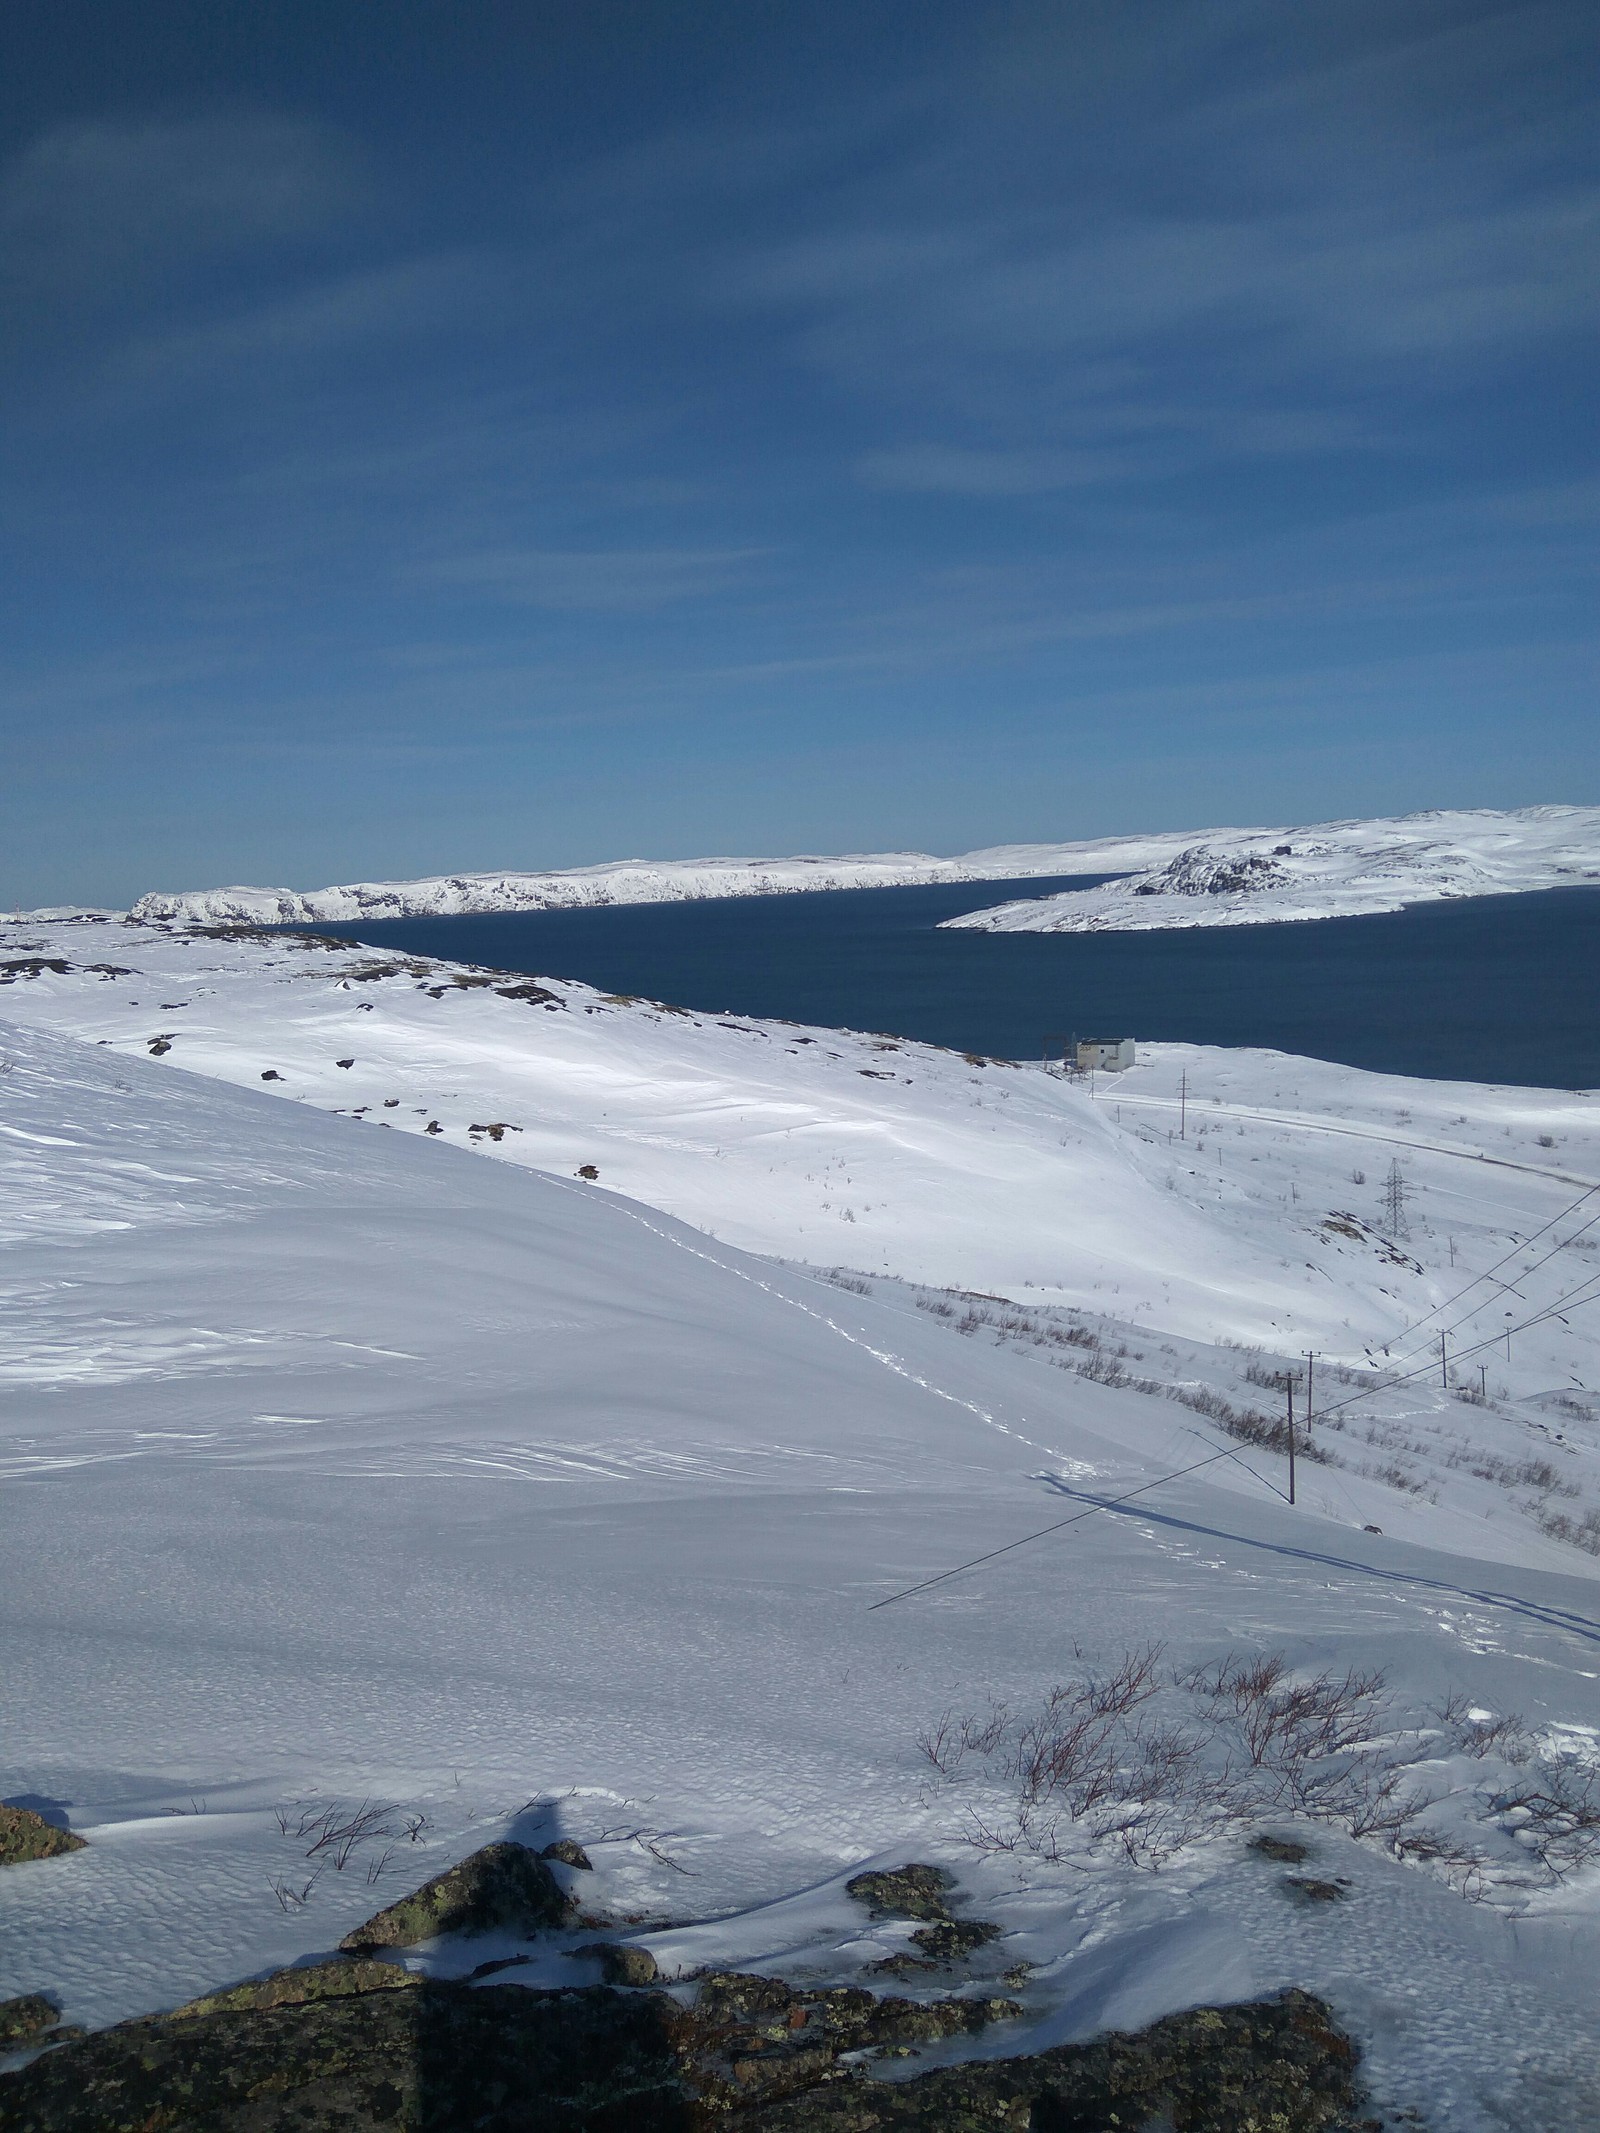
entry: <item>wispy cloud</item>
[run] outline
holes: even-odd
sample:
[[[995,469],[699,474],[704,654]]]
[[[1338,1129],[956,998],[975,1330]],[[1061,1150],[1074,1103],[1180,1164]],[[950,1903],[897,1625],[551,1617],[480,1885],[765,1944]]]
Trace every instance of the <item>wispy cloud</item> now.
[[[606,613],[642,613],[725,594],[749,579],[754,568],[769,556],[769,550],[749,548],[713,550],[502,550],[450,558],[416,570],[417,581],[485,597],[498,602],[546,609]]]
[[[57,286],[92,289],[110,278],[119,285],[168,270],[175,264],[261,245],[318,237],[371,204],[372,182],[356,145],[327,125],[282,113],[232,112],[175,119],[86,120],[55,127],[35,139],[0,173],[0,251],[13,269]]]

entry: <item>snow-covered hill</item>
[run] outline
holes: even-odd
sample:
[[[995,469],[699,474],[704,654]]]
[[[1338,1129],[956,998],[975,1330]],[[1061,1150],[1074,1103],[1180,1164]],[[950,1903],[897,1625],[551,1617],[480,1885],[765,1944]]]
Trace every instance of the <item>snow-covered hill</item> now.
[[[946,923],[986,930],[1143,930],[1174,926],[1255,923],[1396,909],[1409,903],[1600,880],[1600,809],[1550,807],[1505,811],[1479,810],[1299,827],[1169,832],[1062,843],[996,846],[945,859],[921,853],[617,862],[550,872],[468,873],[414,881],[355,883],[308,891],[250,887],[146,894],[129,914],[139,920],[277,924],[487,913],[1043,876],[1113,874],[1130,877],[1105,887],[1002,905]]]
[[[1108,872],[1151,865],[1181,847],[1185,838],[1170,834],[1069,844],[1001,846],[948,859],[914,853],[661,861],[627,860],[559,871],[472,873],[405,882],[356,883],[309,891],[247,887],[145,895],[132,908],[138,919],[290,924],[431,915],[462,915],[893,886]]]
[[[1600,808],[1541,807],[1518,810],[1431,812],[1391,820],[1351,821],[1290,828],[1206,832],[1124,878],[1092,888],[1012,902],[948,920],[946,927],[988,931],[1099,932],[1246,925],[1370,914],[1433,901],[1600,883]]]
[[[1205,1417],[1102,1371],[1082,1377],[994,1313],[971,1330],[880,1275],[851,1288],[737,1249],[607,1188],[473,1155],[464,1130],[387,1134],[194,1071],[142,1034],[149,994],[168,1025],[277,1005],[288,1086],[307,1097],[323,1045],[348,1029],[377,1062],[470,1100],[476,1075],[564,1032],[569,1112],[619,1104],[627,1049],[641,1084],[668,1071],[661,1138],[689,1128],[690,1073],[728,1129],[726,1205],[764,1191],[747,1143],[778,1133],[768,1078],[734,1076],[776,1033],[701,1029],[564,991],[564,1006],[355,973],[353,958],[278,950],[230,980],[219,943],[145,933],[162,952],[136,971],[14,973],[0,1035],[0,1796],[66,1818],[89,1842],[71,1857],[0,1869],[0,1994],[52,1990],[78,2022],[137,2013],[329,1946],[377,1905],[488,1839],[577,1837],[596,1863],[583,1897],[644,1941],[670,1975],[728,1962],[811,1980],[859,1981],[906,1944],[903,1923],[867,1920],[842,1885],[863,1864],[940,1859],[1004,1936],[973,1963],[982,1990],[1007,1969],[1025,2012],[979,2048],[1014,2051],[1293,1983],[1324,1992],[1363,2044],[1376,2109],[1474,2133],[1592,2126],[1600,1885],[1571,1833],[1507,1803],[1542,1786],[1574,1801],[1600,1742],[1600,1615],[1581,1555],[1529,1534],[1488,1572],[1471,1543],[1500,1485],[1463,1469],[1455,1503],[1418,1504],[1410,1539],[1362,1530],[1405,1497],[1380,1479],[1316,1466],[1291,1510],[1277,1460],[1218,1438]],[[1224,1814],[1213,1770],[1153,1858],[1072,1821],[1056,1848],[987,1849],[1017,1805],[1001,1770],[930,1765],[943,1713],[1033,1712],[1052,1686],[1104,1675],[1155,1646],[1156,1710],[1209,1710],[1201,1670],[1234,1654],[1278,1655],[1302,1682],[1382,1670],[1338,1795]],[[789,1086],[790,1124],[849,1163],[868,1123],[840,1094],[871,1054],[851,1046]],[[567,1953],[588,1931],[420,1950],[413,1965],[450,1970],[513,1957],[530,1985],[590,1976]],[[1336,1901],[1310,1904],[1246,1840],[1260,1828],[1299,1836]],[[890,1140],[913,1130],[924,1058],[867,1087]],[[1006,1146],[1004,1069],[971,1070],[968,1140]],[[1065,1518],[1074,1525],[889,1607],[869,1603]],[[1116,1117],[1061,1091],[1056,1126],[1115,1148]],[[92,1007],[124,1033],[93,1043],[50,1028]],[[1407,1817],[1371,1825],[1362,1808],[1392,1776]],[[1181,1177],[1163,1139],[1132,1136],[1125,1153]],[[1013,1213],[1061,1185],[1046,1171],[1009,1187]],[[1506,1418],[1459,1406],[1464,1441]],[[122,943],[83,927],[105,964]],[[1486,1178],[1457,1204],[1484,1217]]]
[[[591,1166],[603,1188],[667,1213],[736,1248],[906,1284],[1007,1298],[1027,1321],[1131,1351],[1116,1367],[1171,1392],[1256,1413],[1281,1401],[1262,1384],[1311,1349],[1329,1370],[1368,1371],[1408,1348],[1410,1328],[1491,1265],[1498,1271],[1428,1325],[1448,1334],[1450,1385],[1425,1376],[1351,1410],[1348,1431],[1307,1485],[1333,1515],[1407,1532],[1418,1517],[1468,1519],[1476,1548],[1523,1561],[1592,1560],[1559,1533],[1600,1519],[1600,1477],[1565,1469],[1600,1452],[1600,1326],[1581,1314],[1546,1317],[1500,1352],[1507,1301],[1531,1318],[1600,1262],[1599,1195],[1554,1234],[1576,1240],[1531,1274],[1496,1264],[1600,1178],[1600,1100],[1589,1094],[1418,1082],[1272,1054],[1147,1045],[1137,1069],[1090,1083],[885,1037],[675,1011],[564,981],[535,981],[297,937],[220,938],[199,928],[84,923],[0,928],[0,1013],[145,1059],[570,1178]],[[1507,1474],[1550,1470],[1547,1486],[1485,1484],[1466,1461],[1473,1444],[1491,1450]],[[1400,1163],[1403,1238],[1387,1234],[1387,1180]],[[1061,1360],[1099,1369],[1100,1350],[1066,1341]],[[974,1339],[1001,1339],[979,1304]]]

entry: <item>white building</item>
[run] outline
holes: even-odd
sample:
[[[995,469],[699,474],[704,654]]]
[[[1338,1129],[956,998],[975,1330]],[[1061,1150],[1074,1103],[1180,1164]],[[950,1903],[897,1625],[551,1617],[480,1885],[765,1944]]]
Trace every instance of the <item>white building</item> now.
[[[1105,1071],[1118,1071],[1130,1068],[1136,1063],[1135,1041],[1130,1037],[1118,1040],[1079,1040],[1076,1050],[1076,1065],[1080,1071],[1100,1070]]]

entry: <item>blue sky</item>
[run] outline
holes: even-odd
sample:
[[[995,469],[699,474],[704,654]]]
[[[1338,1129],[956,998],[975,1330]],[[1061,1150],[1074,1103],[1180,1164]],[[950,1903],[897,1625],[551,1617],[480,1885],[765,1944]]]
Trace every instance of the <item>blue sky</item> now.
[[[1076,0],[998,5],[339,0],[218,8],[209,0],[10,0],[0,38],[0,898],[121,902],[148,888],[321,881],[709,852],[929,847],[1454,805],[1600,800],[1594,650],[1597,23],[1591,2],[1497,6],[1449,0]]]

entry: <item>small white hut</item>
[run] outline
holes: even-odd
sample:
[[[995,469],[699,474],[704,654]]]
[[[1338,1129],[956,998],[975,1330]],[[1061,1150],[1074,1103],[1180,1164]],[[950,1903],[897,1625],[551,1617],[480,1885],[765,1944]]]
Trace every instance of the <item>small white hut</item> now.
[[[1134,1066],[1136,1062],[1135,1042],[1131,1037],[1118,1040],[1079,1040],[1076,1050],[1076,1065],[1080,1071],[1120,1071]]]

